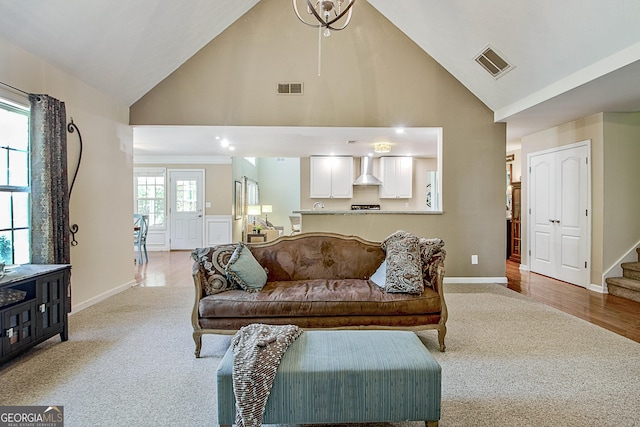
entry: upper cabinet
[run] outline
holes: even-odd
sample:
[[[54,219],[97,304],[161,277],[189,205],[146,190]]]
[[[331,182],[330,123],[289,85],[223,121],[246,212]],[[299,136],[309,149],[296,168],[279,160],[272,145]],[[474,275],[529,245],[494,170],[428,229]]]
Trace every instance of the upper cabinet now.
[[[333,156],[329,157],[319,156],[314,156],[310,158],[310,198],[352,198],[353,192],[354,170],[353,157],[341,157]]]
[[[412,183],[413,161],[413,157],[380,157],[380,177],[383,183],[380,187],[379,194],[380,198],[412,198]]]

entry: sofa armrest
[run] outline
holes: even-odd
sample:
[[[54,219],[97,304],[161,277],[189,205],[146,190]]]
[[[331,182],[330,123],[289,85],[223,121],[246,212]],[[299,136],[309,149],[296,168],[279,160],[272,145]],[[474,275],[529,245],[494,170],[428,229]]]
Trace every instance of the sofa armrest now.
[[[206,294],[204,287],[205,280],[204,276],[204,272],[202,271],[198,262],[195,262],[192,269],[192,276],[196,292],[196,298],[199,299],[207,295]]]
[[[428,268],[424,270],[429,273],[425,275],[425,281],[429,281],[432,287],[436,292],[441,293],[442,289],[445,272],[444,263],[444,257],[438,256],[434,256],[430,262]]]

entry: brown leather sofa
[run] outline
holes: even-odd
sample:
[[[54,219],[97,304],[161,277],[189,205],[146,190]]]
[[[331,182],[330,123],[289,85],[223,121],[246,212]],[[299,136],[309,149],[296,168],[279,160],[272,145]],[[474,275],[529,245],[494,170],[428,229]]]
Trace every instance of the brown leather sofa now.
[[[420,252],[424,292],[417,294],[387,292],[370,280],[386,256],[380,242],[367,241],[355,236],[348,236],[331,233],[303,233],[284,237],[271,242],[247,245],[254,257],[267,273],[267,283],[257,292],[248,292],[237,287],[228,279],[224,269],[238,244],[196,249],[192,255],[194,260],[193,275],[196,296],[192,314],[193,336],[196,346],[195,355],[199,358],[203,334],[233,334],[242,327],[252,323],[281,324],[293,324],[305,329],[390,329],[413,330],[437,329],[441,352],[445,349],[444,339],[446,332],[447,310],[442,287],[445,251],[441,239],[420,239],[442,243]]]

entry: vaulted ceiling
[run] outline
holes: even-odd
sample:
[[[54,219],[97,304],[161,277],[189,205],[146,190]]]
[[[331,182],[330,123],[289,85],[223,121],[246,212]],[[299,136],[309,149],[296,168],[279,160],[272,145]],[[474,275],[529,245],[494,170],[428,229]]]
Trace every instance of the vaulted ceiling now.
[[[534,2],[450,0],[445,1],[423,0],[356,0],[355,13],[360,2],[367,1],[445,68],[494,112],[496,121],[506,121],[508,141],[517,141],[521,136],[598,112],[621,112],[640,111],[640,2],[636,0],[538,0]],[[87,83],[128,105],[132,104],[255,5],[259,0],[132,0],[125,2],[106,0],[32,0],[26,1],[0,0],[0,36],[67,71]],[[491,46],[513,65],[513,69],[496,80],[473,60],[487,46]],[[293,13],[290,0],[278,0],[283,13]]]

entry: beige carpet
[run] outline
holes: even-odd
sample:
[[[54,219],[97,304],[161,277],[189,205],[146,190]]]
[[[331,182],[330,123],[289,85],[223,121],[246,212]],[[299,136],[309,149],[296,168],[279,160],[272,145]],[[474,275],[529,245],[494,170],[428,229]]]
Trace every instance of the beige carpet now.
[[[418,333],[443,370],[441,426],[640,426],[640,344],[528,299],[499,285],[464,285],[445,286],[450,314],[446,353],[438,352],[436,332]],[[72,316],[69,341],[49,340],[18,359],[0,366],[0,405],[64,405],[66,427],[121,426],[210,426],[216,424],[215,370],[230,341],[230,336],[204,336],[201,359],[194,359],[190,320],[193,289],[186,286],[170,288],[133,288]],[[382,423],[369,426],[417,426],[425,424],[408,422],[394,424]]]

